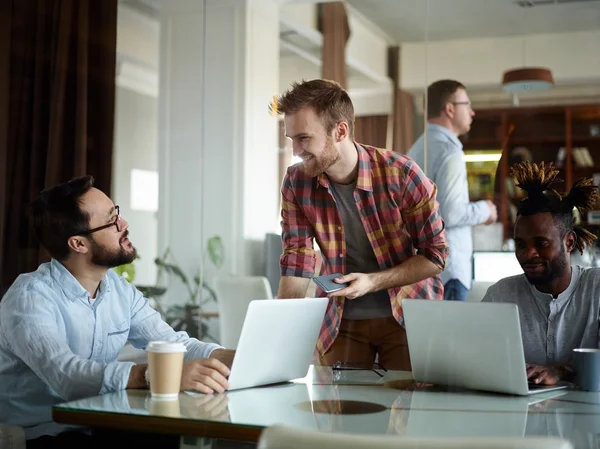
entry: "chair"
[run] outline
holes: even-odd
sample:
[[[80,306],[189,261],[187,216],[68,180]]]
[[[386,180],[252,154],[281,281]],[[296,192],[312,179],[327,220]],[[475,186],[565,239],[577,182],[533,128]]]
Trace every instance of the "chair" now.
[[[363,435],[331,433],[300,429],[283,426],[272,426],[263,431],[259,440],[258,449],[410,449],[573,449],[572,445],[566,440],[550,437],[527,437],[517,438],[513,437],[465,438],[449,438],[409,437],[386,435]]]
[[[483,298],[487,292],[488,288],[494,284],[494,282],[478,281],[473,281],[471,289],[467,295],[467,301],[472,302],[480,302]]]
[[[215,280],[215,287],[218,301],[219,311],[220,344],[229,349],[235,349],[237,346],[245,317],[250,301],[257,300],[273,299],[271,288],[267,278],[263,276],[231,276],[229,277],[220,277]]]
[[[25,436],[23,428],[17,426],[6,424],[0,423],[0,448],[5,449],[26,449],[26,443]]]

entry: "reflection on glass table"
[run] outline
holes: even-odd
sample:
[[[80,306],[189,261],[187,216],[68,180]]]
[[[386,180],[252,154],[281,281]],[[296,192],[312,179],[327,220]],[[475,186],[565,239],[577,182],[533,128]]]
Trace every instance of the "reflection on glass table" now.
[[[293,382],[264,387],[238,390],[221,395],[181,394],[176,402],[160,403],[152,400],[148,392],[141,390],[125,391],[62,404],[54,409],[61,422],[78,419],[77,423],[90,426],[101,421],[108,427],[117,423],[120,427],[166,429],[175,434],[256,442],[263,428],[278,424],[319,431],[377,435],[385,434],[432,437],[521,436],[525,435],[556,436],[568,439],[578,448],[596,448],[600,425],[600,394],[566,390],[544,393],[531,397],[513,396],[463,390],[445,390],[440,388],[416,386],[410,379],[410,373],[387,371],[382,378],[369,370],[334,370],[330,367],[314,366],[306,378]]]

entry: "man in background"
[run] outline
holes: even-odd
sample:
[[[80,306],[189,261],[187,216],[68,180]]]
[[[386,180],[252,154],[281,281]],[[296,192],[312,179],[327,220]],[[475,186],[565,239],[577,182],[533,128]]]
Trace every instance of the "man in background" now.
[[[440,213],[446,225],[447,240],[450,251],[447,266],[441,275],[444,285],[444,300],[452,300],[465,301],[471,285],[473,244],[472,239],[472,226],[493,223],[497,220],[497,209],[493,202],[488,200],[470,202],[466,166],[463,156],[463,147],[458,137],[469,132],[474,114],[465,87],[456,80],[439,80],[428,86],[427,110],[428,116],[428,124],[426,128],[427,158],[425,158],[425,134],[421,135],[407,154],[420,166],[424,168],[426,174],[436,185],[438,190],[437,199],[440,205]]]

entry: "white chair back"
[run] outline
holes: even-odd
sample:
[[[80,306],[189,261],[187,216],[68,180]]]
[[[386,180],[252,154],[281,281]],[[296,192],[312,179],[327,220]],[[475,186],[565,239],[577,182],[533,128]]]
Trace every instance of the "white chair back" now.
[[[467,295],[467,301],[472,302],[480,302],[483,298],[487,292],[488,288],[494,284],[494,282],[478,281],[473,281],[471,289]]]
[[[513,437],[465,438],[449,438],[409,437],[386,435],[362,435],[321,432],[281,426],[273,426],[264,430],[259,440],[258,449],[410,449],[573,449],[572,445],[566,440],[552,437],[527,437],[517,438]]]
[[[229,277],[220,277],[215,280],[215,286],[219,309],[220,344],[229,349],[236,349],[249,303],[253,300],[260,300],[273,299],[271,288],[267,278],[263,276],[231,276]]]

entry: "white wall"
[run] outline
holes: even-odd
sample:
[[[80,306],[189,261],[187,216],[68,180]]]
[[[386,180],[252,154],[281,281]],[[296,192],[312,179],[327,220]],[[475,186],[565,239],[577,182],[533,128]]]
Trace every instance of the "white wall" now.
[[[400,65],[402,87],[407,90],[418,91],[423,89],[424,80],[429,83],[441,78],[454,78],[459,80],[470,88],[500,87],[503,72],[507,70],[525,65],[546,67],[552,70],[557,85],[582,84],[597,83],[600,78],[600,54],[598,47],[600,40],[600,30],[569,33],[553,33],[513,37],[451,40],[425,43],[408,43],[402,45]]]
[[[243,167],[244,171],[243,200],[244,220],[243,234],[246,242],[246,255],[243,272],[258,275],[264,274],[263,247],[266,233],[277,231],[273,225],[278,214],[279,195],[278,160],[278,118],[268,115],[268,106],[273,96],[278,94],[279,76],[279,10],[267,1],[260,2],[255,0],[251,4],[247,14],[245,81],[245,92],[244,123],[245,135]]]
[[[159,21],[120,2],[117,19],[117,60],[114,149],[113,154],[113,168],[112,199],[120,206],[123,217],[129,222],[131,240],[142,258],[135,261],[136,271],[135,283],[142,285],[155,284],[156,268],[153,261],[157,254],[157,218],[155,212],[132,210],[131,199],[131,170],[136,169],[158,171],[158,149],[157,144],[158,116],[157,93],[158,95]]]
[[[129,224],[130,238],[141,258],[135,261],[136,272],[135,283],[142,285],[154,285],[156,276],[156,269],[153,261],[157,254],[157,218],[154,212],[132,210],[130,201],[131,189],[131,170],[138,169],[157,171],[158,167],[157,132],[157,99],[119,86],[116,90],[115,125],[115,133],[113,159],[112,199],[120,207],[122,216]]]
[[[272,231],[278,203],[277,121],[268,114],[268,105],[279,88],[279,46],[278,5],[272,0],[207,0],[205,10],[200,2],[187,0],[170,3],[162,9],[160,117],[161,203],[159,249],[168,245],[177,251],[179,262],[187,272],[193,272],[200,264],[206,240],[214,235],[221,235],[225,246],[225,264],[220,271],[220,275],[253,273],[260,268],[264,234]],[[215,272],[214,268],[207,264],[203,267],[208,280]]]

